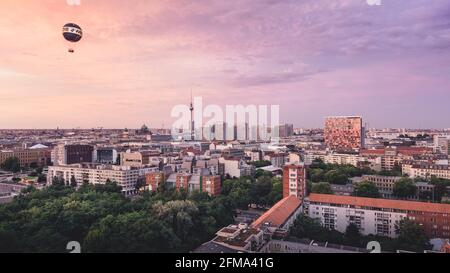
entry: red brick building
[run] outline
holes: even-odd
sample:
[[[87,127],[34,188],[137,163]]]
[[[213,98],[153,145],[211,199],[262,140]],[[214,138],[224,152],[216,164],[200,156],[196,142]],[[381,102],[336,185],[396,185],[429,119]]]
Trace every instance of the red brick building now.
[[[283,198],[290,196],[295,196],[300,199],[303,199],[306,195],[306,169],[304,164],[293,164],[284,166],[283,171]]]
[[[165,178],[165,176],[163,172],[155,172],[151,173],[148,173],[146,176],[146,187],[150,190],[148,191],[156,192],[159,186],[164,182]]]
[[[221,191],[221,177],[219,176],[202,176],[201,178],[202,188],[201,186],[202,192],[206,192],[211,196],[215,196],[220,195]]]
[[[176,182],[175,187],[178,191],[181,189],[186,189],[184,190],[189,191],[189,182],[191,178],[192,175],[188,174],[177,174],[176,178]]]

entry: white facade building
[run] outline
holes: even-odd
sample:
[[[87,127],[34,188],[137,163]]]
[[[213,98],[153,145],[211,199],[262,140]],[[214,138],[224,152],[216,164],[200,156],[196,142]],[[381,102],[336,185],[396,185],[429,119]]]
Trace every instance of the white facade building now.
[[[68,184],[73,176],[79,185],[85,182],[92,184],[104,184],[109,180],[116,183],[122,187],[122,192],[126,195],[134,194],[136,191],[136,184],[139,178],[149,172],[154,171],[153,168],[142,169],[138,168],[134,168],[126,166],[102,165],[82,164],[73,164],[75,165],[57,166],[52,166],[48,167],[47,184],[50,185],[54,177],[62,178]]]
[[[310,201],[307,209],[309,217],[319,219],[322,226],[330,229],[334,229],[344,234],[348,226],[352,223],[356,225],[360,230],[361,234],[366,235],[376,235],[392,237],[393,238],[397,236],[396,228],[402,219],[407,217],[406,212],[399,212],[376,210],[371,210],[343,205],[329,204]]]

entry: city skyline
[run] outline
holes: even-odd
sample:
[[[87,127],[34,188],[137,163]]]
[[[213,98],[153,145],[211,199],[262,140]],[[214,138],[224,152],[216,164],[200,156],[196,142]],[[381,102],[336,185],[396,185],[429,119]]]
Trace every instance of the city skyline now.
[[[94,1],[82,1],[81,6],[69,6],[64,0],[6,0],[0,14],[0,51],[9,53],[0,57],[0,91],[0,129],[45,128],[138,128],[144,123],[154,128],[171,126],[170,110],[177,104],[189,105],[191,89],[194,96],[202,96],[207,104],[280,104],[280,121],[304,128],[323,128],[325,117],[336,115],[358,115],[373,128],[449,128],[450,109],[445,105],[450,99],[448,71],[450,62],[450,4],[444,0],[383,1],[382,6],[370,6],[363,0],[309,1],[237,1],[232,4],[214,0],[207,6],[191,1]],[[68,22],[79,23],[85,34],[74,54],[67,54],[67,45],[61,35],[61,27]]]

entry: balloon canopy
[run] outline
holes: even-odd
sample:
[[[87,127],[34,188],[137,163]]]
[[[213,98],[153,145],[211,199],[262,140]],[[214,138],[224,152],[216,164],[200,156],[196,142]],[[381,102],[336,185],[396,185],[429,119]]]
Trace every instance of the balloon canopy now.
[[[64,25],[63,30],[63,34],[64,38],[70,42],[74,42],[73,43],[80,41],[83,35],[81,27],[76,24],[72,23],[67,23],[69,24]]]

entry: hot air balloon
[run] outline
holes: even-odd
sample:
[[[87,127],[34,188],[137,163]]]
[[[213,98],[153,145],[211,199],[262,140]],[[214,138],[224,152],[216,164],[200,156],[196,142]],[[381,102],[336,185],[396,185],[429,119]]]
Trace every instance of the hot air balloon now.
[[[67,23],[69,24],[64,25],[63,30],[63,35],[66,40],[72,43],[75,43],[80,41],[83,35],[83,33],[81,27],[76,24],[72,23]],[[74,53],[74,49],[72,47],[67,50],[71,53]]]

